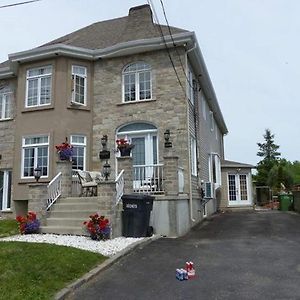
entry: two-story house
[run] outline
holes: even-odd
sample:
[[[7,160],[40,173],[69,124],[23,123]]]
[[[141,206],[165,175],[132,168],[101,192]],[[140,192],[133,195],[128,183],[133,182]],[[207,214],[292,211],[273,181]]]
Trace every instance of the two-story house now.
[[[1,195],[0,208],[2,216],[26,212],[28,203],[28,184],[34,183],[34,168],[39,167],[42,171],[40,182],[49,182],[56,174],[55,163],[57,159],[55,146],[67,138],[74,148],[73,169],[90,170],[100,170],[98,154],[101,149],[100,138],[107,134],[109,150],[116,149],[116,139],[125,138],[135,145],[132,154],[134,174],[132,183],[134,190],[142,192],[141,177],[152,177],[155,170],[163,172],[164,158],[167,154],[178,159],[178,186],[176,191],[166,194],[161,186],[154,204],[152,222],[158,233],[171,236],[181,235],[207,215],[214,213],[227,195],[221,194],[221,163],[224,159],[223,137],[228,132],[194,32],[156,24],[153,20],[152,11],[148,5],[130,8],[128,16],[96,23],[57,39],[37,48],[9,55],[9,61],[0,64],[0,180]],[[115,151],[111,151],[112,174],[118,174],[118,169]],[[171,148],[165,149],[165,131],[170,131]]]

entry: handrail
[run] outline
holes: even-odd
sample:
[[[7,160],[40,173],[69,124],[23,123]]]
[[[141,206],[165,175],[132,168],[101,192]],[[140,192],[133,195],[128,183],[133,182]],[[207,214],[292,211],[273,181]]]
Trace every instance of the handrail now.
[[[48,194],[46,211],[47,210],[51,209],[50,208],[56,201],[61,195],[61,190],[62,174],[60,171],[50,182],[47,186]]]
[[[121,171],[117,177],[115,181],[116,185],[116,206],[119,203],[124,193],[124,170],[121,170]]]

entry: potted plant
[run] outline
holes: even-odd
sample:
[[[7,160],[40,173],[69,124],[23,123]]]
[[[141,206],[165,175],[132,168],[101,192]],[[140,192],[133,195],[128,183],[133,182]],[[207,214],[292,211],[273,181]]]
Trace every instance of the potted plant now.
[[[65,141],[66,142],[64,142],[60,144],[55,146],[56,149],[60,160],[67,160],[71,161],[72,160],[73,150],[73,146],[68,143],[67,136]]]
[[[116,141],[117,145],[117,149],[118,149],[122,157],[123,156],[130,156],[131,151],[134,147],[136,145],[131,144],[125,139],[121,138],[123,139],[117,139]]]
[[[20,233],[22,234],[26,234],[39,233],[40,223],[41,222],[37,219],[36,214],[35,212],[29,211],[27,215],[25,217],[21,216],[17,216],[16,219],[18,223]]]
[[[85,221],[83,224],[90,235],[91,239],[96,240],[104,240],[109,239],[110,235],[110,226],[109,221],[105,216],[101,216],[97,213],[94,214],[89,216],[90,220],[89,221]]]

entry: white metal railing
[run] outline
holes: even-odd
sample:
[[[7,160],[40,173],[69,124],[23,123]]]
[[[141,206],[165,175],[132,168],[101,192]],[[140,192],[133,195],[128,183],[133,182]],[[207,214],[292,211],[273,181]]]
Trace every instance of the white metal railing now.
[[[47,205],[46,210],[48,210],[56,201],[61,195],[61,190],[62,174],[60,171],[51,181],[48,185],[47,187],[48,193]]]
[[[117,177],[115,181],[116,185],[116,205],[118,204],[122,197],[124,193],[124,170],[121,170],[121,171]]]
[[[72,196],[76,197],[80,195],[81,193],[81,186],[80,181],[78,176],[77,171],[76,169],[72,169],[72,187],[71,192]]]
[[[164,188],[163,183],[164,179],[163,168],[163,164],[157,164],[155,165],[139,165],[133,166],[133,188],[134,192],[151,194],[162,193],[164,192]]]

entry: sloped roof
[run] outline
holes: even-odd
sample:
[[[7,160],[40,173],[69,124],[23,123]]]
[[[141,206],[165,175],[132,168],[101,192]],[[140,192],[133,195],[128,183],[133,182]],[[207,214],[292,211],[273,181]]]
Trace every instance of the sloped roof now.
[[[8,59],[7,61],[5,61],[1,63],[0,64],[0,70],[2,68],[9,67],[9,63],[10,63]]]
[[[255,166],[249,164],[233,161],[225,160],[221,160],[221,167],[223,168],[227,167],[228,168],[232,167],[233,168],[255,168]]]
[[[152,14],[149,4],[131,8],[128,16],[99,22],[95,23],[71,33],[42,45],[41,47],[57,44],[62,44],[94,50],[97,49],[101,49],[125,42],[150,38],[161,37],[161,34],[159,30],[159,25],[153,23]],[[170,27],[171,33],[175,34],[189,31],[173,27]],[[170,35],[168,26],[160,25],[164,35]]]

